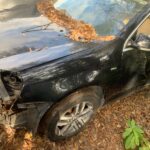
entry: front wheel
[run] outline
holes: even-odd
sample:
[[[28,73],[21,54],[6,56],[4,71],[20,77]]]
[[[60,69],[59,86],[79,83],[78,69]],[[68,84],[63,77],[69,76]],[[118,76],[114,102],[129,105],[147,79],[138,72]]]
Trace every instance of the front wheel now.
[[[53,106],[53,108],[48,111],[42,120],[41,123],[40,127],[42,132],[48,136],[50,140],[56,141],[63,140],[79,133],[83,128],[89,121],[99,106],[103,105],[104,101],[103,93],[101,88],[96,86],[92,86],[94,87],[85,88],[78,91],[74,93],[67,97],[57,104]]]

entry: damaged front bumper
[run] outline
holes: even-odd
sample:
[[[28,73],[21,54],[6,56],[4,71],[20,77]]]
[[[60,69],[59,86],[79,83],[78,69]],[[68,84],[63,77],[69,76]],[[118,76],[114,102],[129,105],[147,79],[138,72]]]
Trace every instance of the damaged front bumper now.
[[[0,73],[0,124],[6,125],[16,129],[25,128],[32,132],[34,134],[37,132],[38,128],[38,126],[42,117],[44,116],[45,112],[49,109],[52,104],[53,103],[47,102],[20,102],[19,99],[18,99],[21,92],[22,83],[21,83],[17,81],[15,82],[16,88],[14,91],[15,86],[13,87],[9,84],[11,83],[10,80],[12,75],[5,73],[7,74]],[[19,78],[18,76],[12,76],[14,77]],[[12,87],[11,91],[9,88]],[[17,90],[18,88],[18,92]]]

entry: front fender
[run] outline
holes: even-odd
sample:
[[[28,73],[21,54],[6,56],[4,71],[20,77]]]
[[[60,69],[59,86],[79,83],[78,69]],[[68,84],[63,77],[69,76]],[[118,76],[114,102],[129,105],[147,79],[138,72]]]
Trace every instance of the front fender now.
[[[58,101],[74,91],[80,88],[94,84],[96,84],[96,82],[101,71],[93,68],[93,70],[91,67],[91,70],[81,72],[77,74],[73,75],[56,78],[51,80],[47,80],[39,82],[33,84],[25,85],[22,91],[22,92],[21,96],[24,101],[35,101],[33,100],[40,101],[45,101],[54,103]]]

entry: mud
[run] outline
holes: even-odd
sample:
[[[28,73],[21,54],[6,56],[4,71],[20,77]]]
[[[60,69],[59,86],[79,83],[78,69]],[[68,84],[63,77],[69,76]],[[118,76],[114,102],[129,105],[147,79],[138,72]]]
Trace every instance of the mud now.
[[[87,24],[83,21],[74,19],[70,16],[67,15],[64,11],[55,9],[54,4],[53,6],[54,2],[51,0],[41,0],[41,1],[37,3],[37,7],[40,13],[47,17],[49,20],[61,26],[66,28],[69,31],[67,36],[71,39],[76,41],[85,42],[89,42],[95,40],[105,41],[109,41],[115,39],[115,36],[109,35],[111,36],[101,36],[97,35],[95,28],[92,25],[88,24]]]

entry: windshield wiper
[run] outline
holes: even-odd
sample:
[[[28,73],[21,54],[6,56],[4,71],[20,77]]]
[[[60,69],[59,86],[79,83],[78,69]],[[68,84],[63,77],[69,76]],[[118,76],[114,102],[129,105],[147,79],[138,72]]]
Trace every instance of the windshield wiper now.
[[[49,25],[53,24],[52,23],[48,23],[48,24],[38,26],[27,29],[21,32],[24,33],[31,32],[44,30],[48,30]]]

